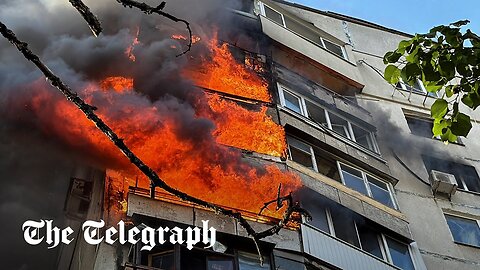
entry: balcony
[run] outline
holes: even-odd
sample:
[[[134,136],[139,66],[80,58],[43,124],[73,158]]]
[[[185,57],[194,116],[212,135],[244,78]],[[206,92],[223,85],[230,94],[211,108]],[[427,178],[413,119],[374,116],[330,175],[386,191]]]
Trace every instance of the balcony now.
[[[272,39],[308,57],[316,62],[340,75],[350,82],[354,85],[364,85],[362,78],[355,64],[336,55],[323,48],[320,47],[312,42],[301,36],[278,24],[263,16],[260,16],[263,32]]]
[[[304,252],[327,263],[344,270],[398,270],[398,268],[365,252],[331,236],[307,224],[303,224],[301,228]]]

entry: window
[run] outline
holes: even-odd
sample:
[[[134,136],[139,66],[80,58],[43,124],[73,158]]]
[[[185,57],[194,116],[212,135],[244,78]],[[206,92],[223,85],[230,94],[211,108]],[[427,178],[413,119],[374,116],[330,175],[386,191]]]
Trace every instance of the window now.
[[[431,97],[437,97],[436,93],[427,92],[421,81],[422,80],[416,79],[413,86],[411,86],[401,81],[397,83],[396,88],[399,89],[413,93],[421,94],[424,95],[426,94]]]
[[[455,216],[451,215],[445,215],[447,222],[455,242],[469,245],[473,246],[480,247],[480,222],[477,220],[468,219]]]
[[[370,197],[379,202],[392,208],[396,208],[394,201],[393,193],[389,184],[378,179],[362,171],[346,165],[340,163],[339,165],[342,177],[342,180],[345,185],[361,193]]]
[[[66,214],[70,217],[80,219],[86,219],[90,205],[91,198],[93,189],[93,183],[92,181],[76,178],[70,178],[69,194],[65,205]]]
[[[304,166],[322,174],[330,178],[340,182],[340,177],[337,166],[335,160],[327,157],[322,153],[316,153],[312,146],[300,140],[290,136],[287,136],[287,140],[289,153],[289,159],[294,161]]]
[[[405,115],[406,120],[410,130],[412,134],[419,136],[428,138],[432,138],[433,136],[433,131],[432,133],[433,125],[433,121],[429,119],[416,118],[411,116]]]
[[[458,185],[459,189],[480,193],[480,179],[475,168],[471,166],[454,162],[452,161],[444,160],[428,156],[422,156],[424,163],[428,173],[434,170],[454,175]]]
[[[264,258],[264,262],[262,267],[260,264],[260,262],[257,254],[253,254],[240,251],[238,253],[239,270],[257,270],[268,269],[270,270],[269,258]]]
[[[278,24],[284,27],[306,39],[325,49],[334,54],[342,58],[347,59],[347,55],[343,46],[337,44],[322,37],[313,29],[306,26],[292,18],[288,17],[265,4],[262,2],[261,9],[262,15],[263,15]]]
[[[174,251],[168,251],[164,252],[151,255],[149,255],[149,263],[148,265],[155,268],[169,270],[173,270],[175,269],[174,258]]]
[[[358,125],[351,122],[340,116],[326,110],[320,106],[300,95],[296,94],[285,87],[279,84],[279,92],[280,102],[283,107],[306,117],[316,125],[325,127],[330,129],[343,137],[355,142],[360,145],[376,153],[380,153],[377,146],[374,133],[363,128]]]
[[[402,243],[389,237],[385,237],[385,242],[388,248],[389,259],[391,263],[403,270],[415,270],[414,264],[411,257],[409,246]]]
[[[349,244],[368,253],[373,256],[385,261],[405,270],[414,270],[414,264],[409,246],[399,241],[394,239],[382,232],[366,219],[357,215],[346,209],[340,209],[337,207],[327,208],[309,201],[307,203],[304,199],[301,206],[310,212],[313,218],[308,224]],[[318,199],[314,201],[318,202]]]

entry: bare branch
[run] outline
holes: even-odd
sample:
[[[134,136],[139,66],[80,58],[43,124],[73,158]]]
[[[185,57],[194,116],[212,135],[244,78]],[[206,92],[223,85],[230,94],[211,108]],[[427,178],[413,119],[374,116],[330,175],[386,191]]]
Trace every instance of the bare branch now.
[[[77,9],[77,10],[88,24],[93,34],[97,37],[103,30],[101,25],[98,19],[82,1],[83,0],[69,0],[73,7]]]
[[[171,187],[158,176],[157,173],[150,168],[131,151],[120,137],[94,112],[97,108],[86,103],[74,92],[58,77],[28,48],[28,44],[19,40],[13,32],[0,21],[0,33],[22,53],[26,59],[32,62],[45,76],[51,83],[55,87],[71,102],[84,113],[86,117],[96,125],[118,148],[130,161],[134,165],[146,176],[149,178],[153,186],[161,188],[184,201],[188,201],[195,204],[212,210],[220,214],[233,218],[239,222],[239,223],[254,240],[258,250],[258,245],[257,241],[264,238],[278,233],[291,220],[294,213],[302,214],[309,218],[312,218],[306,211],[299,207],[298,203],[294,203],[291,194],[283,198],[278,197],[274,202],[281,201],[281,205],[285,200],[287,203],[287,208],[282,219],[276,224],[267,230],[260,232],[256,232],[240,212],[230,210],[197,198]],[[263,259],[259,250],[260,259],[263,261]]]
[[[163,11],[162,11],[166,4],[167,3],[163,2],[159,6],[155,7],[150,6],[145,3],[141,3],[136,1],[130,0],[115,0],[118,2],[124,6],[124,7],[135,8],[139,9],[146,14],[150,14],[155,13],[162,16],[167,18],[175,22],[180,22],[185,24],[189,34],[189,42],[187,45],[187,49],[181,53],[177,55],[177,57],[181,56],[185,54],[190,51],[193,43],[192,31],[189,22],[183,19],[181,19]]]

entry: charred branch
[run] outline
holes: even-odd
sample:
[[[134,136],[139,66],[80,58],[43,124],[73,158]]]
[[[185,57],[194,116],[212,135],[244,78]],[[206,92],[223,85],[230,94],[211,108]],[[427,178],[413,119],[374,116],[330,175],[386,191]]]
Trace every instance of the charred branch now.
[[[184,23],[188,31],[189,35],[189,41],[187,45],[187,49],[181,53],[177,55],[177,57],[181,56],[185,54],[190,51],[193,43],[193,36],[190,24],[187,20],[181,19],[166,12],[162,11],[166,4],[166,2],[162,2],[159,6],[153,7],[145,3],[141,3],[136,1],[130,0],[115,0],[119,3],[126,7],[132,8],[136,8],[140,10],[146,14],[152,14],[154,13],[176,22]]]
[[[82,0],[69,0],[69,1],[72,5],[81,15],[87,23],[91,30],[93,34],[97,37],[103,30],[101,25],[97,17],[90,11],[89,7],[82,2]]]
[[[292,215],[296,213],[309,216],[307,212],[299,207],[298,203],[294,203],[291,194],[284,198],[280,198],[279,193],[275,202],[281,201],[282,206],[287,201],[287,207],[283,217],[279,222],[270,228],[264,231],[256,232],[240,212],[230,210],[192,196],[170,186],[158,176],[158,174],[149,167],[132,152],[124,142],[95,112],[96,108],[88,104],[74,92],[41,61],[39,57],[30,50],[27,43],[20,41],[13,32],[0,21],[0,33],[22,53],[25,58],[36,66],[52,84],[56,88],[65,96],[67,100],[74,104],[78,109],[82,111],[87,118],[95,124],[100,131],[112,141],[115,146],[128,158],[130,162],[138,168],[143,174],[149,178],[153,187],[158,187],[179,198],[205,208],[210,209],[217,213],[233,218],[245,229],[248,234],[254,241],[258,249],[258,240],[278,233],[288,222],[292,220]],[[261,261],[263,261],[260,251],[259,253]],[[277,208],[281,204],[277,202]]]

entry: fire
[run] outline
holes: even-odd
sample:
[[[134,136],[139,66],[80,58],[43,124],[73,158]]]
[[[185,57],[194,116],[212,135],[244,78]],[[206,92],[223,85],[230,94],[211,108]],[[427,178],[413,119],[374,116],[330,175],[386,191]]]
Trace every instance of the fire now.
[[[219,143],[274,156],[282,156],[287,146],[285,140],[285,132],[283,128],[274,122],[266,113],[267,107],[261,105],[258,111],[254,111],[246,109],[233,102],[222,99],[217,95],[211,95],[208,100],[209,105],[214,114],[209,117],[215,119],[216,125],[216,129],[213,133]]]
[[[128,78],[119,76],[114,76],[116,77],[108,77],[100,82],[100,87],[101,85],[102,90],[107,91],[111,89],[115,90],[117,92],[121,92],[125,91],[132,90],[134,85],[134,81],[132,78]]]
[[[125,51],[125,55],[133,62],[137,61],[136,60],[136,58],[133,52],[134,49],[136,45],[140,44],[139,39],[140,28],[137,25],[136,32],[136,33],[134,38],[132,42],[127,48]]]
[[[212,59],[204,58],[200,66],[197,66],[193,69],[186,70],[184,75],[194,81],[195,84],[201,87],[212,89],[237,96],[266,102],[270,102],[271,98],[268,89],[268,83],[252,70],[247,69],[244,65],[237,62],[230,51],[227,44],[218,45],[218,38],[216,36],[209,41],[208,45],[211,51]]]
[[[188,38],[185,36],[177,34],[175,34],[171,36],[171,39],[177,40],[181,40],[188,41]],[[199,36],[194,35],[192,35],[192,44],[195,44],[202,40],[201,39]]]

